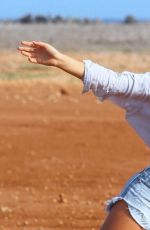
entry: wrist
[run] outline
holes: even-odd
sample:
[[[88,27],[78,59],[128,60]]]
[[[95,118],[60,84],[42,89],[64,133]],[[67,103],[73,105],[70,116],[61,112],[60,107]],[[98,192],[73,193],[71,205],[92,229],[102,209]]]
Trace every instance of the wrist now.
[[[62,69],[65,62],[65,55],[62,53],[57,53],[57,55],[55,57],[56,60],[55,67]]]
[[[82,80],[83,79],[84,71],[84,63],[68,56],[64,54],[61,53],[57,53],[57,57],[55,56],[56,63],[55,67],[56,67],[63,70],[68,73]]]

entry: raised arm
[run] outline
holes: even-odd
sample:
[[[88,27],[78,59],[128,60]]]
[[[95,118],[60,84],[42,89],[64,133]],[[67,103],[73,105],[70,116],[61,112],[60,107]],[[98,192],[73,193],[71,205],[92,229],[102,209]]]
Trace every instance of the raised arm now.
[[[72,58],[60,52],[50,45],[46,43],[40,42],[25,42],[27,41],[22,42],[22,46],[20,46],[19,49],[23,55],[27,56],[29,61],[36,64],[41,64],[50,66],[54,66],[63,70],[84,81],[84,88],[83,92],[86,92],[91,89],[96,96],[101,100],[114,96],[117,97],[121,96],[125,98],[129,97],[132,98],[140,98],[140,100],[150,96],[150,73],[141,74],[137,74],[128,72],[118,73],[99,65],[89,60],[79,61]]]
[[[150,148],[150,129],[148,121],[149,117],[150,91],[150,73],[141,74],[137,74],[128,72],[118,73],[103,67],[89,60],[79,61],[65,55],[61,53],[53,47],[45,43],[41,42],[28,42],[24,41],[18,49],[20,50],[22,54],[26,56],[31,63],[40,64],[57,67],[69,73],[83,81],[84,85],[83,93],[92,90],[95,95],[102,101],[107,98],[108,98],[114,103],[122,107],[126,110],[126,118],[130,124],[136,131]]]

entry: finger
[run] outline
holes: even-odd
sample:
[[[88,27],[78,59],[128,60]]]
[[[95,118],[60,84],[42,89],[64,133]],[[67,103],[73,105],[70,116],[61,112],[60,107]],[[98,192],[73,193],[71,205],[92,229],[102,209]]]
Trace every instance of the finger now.
[[[30,57],[32,55],[30,53],[25,51],[21,51],[21,54],[25,56]]]
[[[32,63],[36,64],[37,62],[36,58],[29,57],[28,60]]]
[[[21,51],[31,52],[34,52],[36,50],[34,48],[26,47],[21,47],[21,46],[17,48]]]
[[[33,47],[34,46],[33,42],[23,41],[22,40],[21,44],[26,46]]]
[[[45,47],[46,47],[47,44],[43,42],[37,41],[33,41],[33,44],[38,46]]]

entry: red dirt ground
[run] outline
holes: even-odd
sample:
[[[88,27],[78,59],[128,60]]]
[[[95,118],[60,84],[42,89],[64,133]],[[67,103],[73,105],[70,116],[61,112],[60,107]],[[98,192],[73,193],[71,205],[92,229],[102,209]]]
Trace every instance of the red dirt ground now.
[[[124,112],[108,102],[101,103],[90,93],[81,96],[82,85],[72,85],[50,84],[49,79],[45,80],[31,80],[3,82],[0,83],[0,173],[0,230],[44,230],[53,229],[57,230],[76,229],[82,229],[91,230],[98,229],[107,214],[104,210],[104,202],[119,193],[122,187],[132,174],[143,169],[150,161],[150,153],[143,143],[135,133],[133,129],[129,127],[124,118]]]

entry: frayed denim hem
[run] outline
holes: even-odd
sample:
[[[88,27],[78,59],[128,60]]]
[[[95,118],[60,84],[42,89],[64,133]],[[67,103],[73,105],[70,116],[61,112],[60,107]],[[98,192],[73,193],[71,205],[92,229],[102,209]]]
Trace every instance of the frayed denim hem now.
[[[106,212],[110,212],[110,211],[114,204],[115,204],[120,200],[124,200],[128,206],[128,209],[130,214],[135,221],[145,230],[150,230],[150,223],[148,223],[144,214],[145,213],[142,213],[138,208],[137,210],[134,206],[133,207],[130,203],[126,198],[121,196],[116,196],[118,197],[114,197],[111,199],[106,201],[105,204],[105,210]]]

